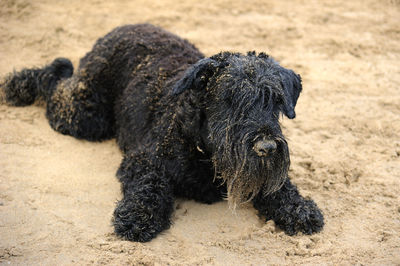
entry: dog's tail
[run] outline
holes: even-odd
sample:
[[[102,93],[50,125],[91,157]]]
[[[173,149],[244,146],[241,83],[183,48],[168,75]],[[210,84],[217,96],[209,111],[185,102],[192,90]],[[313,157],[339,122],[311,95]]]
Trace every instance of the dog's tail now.
[[[50,64],[42,68],[36,68],[24,69],[18,72],[15,71],[7,76],[5,78],[0,84],[0,91],[3,95],[0,95],[7,104],[17,106],[24,106],[32,104],[37,100],[43,98],[45,101],[50,96],[56,87],[59,80],[71,77],[73,73],[73,66],[70,60],[65,58],[57,58]]]

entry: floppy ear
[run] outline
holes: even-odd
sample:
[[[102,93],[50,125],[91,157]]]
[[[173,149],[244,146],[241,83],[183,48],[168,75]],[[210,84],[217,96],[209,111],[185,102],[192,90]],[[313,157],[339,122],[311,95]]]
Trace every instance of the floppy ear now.
[[[284,105],[283,112],[289,119],[294,119],[296,115],[295,110],[294,111],[299,96],[302,89],[301,79],[300,75],[296,74],[294,71],[280,67],[279,72],[284,93],[285,97],[285,101]]]
[[[186,70],[183,76],[174,86],[172,90],[172,94],[177,95],[190,88],[199,90],[204,88],[207,83],[209,78],[213,75],[215,71],[218,66],[218,62],[210,58],[205,58],[200,60]]]

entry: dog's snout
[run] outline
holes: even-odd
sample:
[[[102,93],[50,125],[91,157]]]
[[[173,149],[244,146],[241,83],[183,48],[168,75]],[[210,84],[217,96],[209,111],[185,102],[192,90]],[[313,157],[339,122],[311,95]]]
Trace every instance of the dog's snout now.
[[[258,156],[267,156],[271,154],[276,150],[277,146],[276,142],[272,140],[260,140],[255,143],[253,148],[255,152],[256,152]]]

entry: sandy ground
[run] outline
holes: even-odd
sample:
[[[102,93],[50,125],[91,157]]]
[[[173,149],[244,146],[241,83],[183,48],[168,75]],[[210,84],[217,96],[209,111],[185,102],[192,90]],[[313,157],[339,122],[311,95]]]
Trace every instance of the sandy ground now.
[[[302,75],[304,90],[298,102],[296,120],[283,119],[284,132],[289,140],[292,164],[290,175],[305,196],[311,196],[323,210],[327,222],[323,232],[310,236],[300,234],[291,238],[275,227],[273,222],[263,222],[249,205],[232,214],[224,201],[210,206],[184,200],[177,200],[172,227],[151,242],[145,244],[123,241],[114,236],[110,221],[116,201],[121,197],[115,172],[122,157],[113,139],[99,144],[81,141],[54,132],[47,123],[41,106],[19,108],[0,105],[0,264],[53,265],[89,264],[134,265],[236,265],[251,264],[400,265],[400,2],[396,0],[366,1],[276,1],[252,0],[232,2],[216,0],[192,1],[177,0],[155,1],[144,0],[132,1],[73,0],[67,1],[35,0],[0,0],[0,76],[26,66],[40,66],[59,56],[70,57],[76,68],[79,59],[89,50],[97,38],[119,25],[130,23],[149,22],[161,26],[190,40],[208,56],[223,50],[245,52],[249,50],[264,51]]]

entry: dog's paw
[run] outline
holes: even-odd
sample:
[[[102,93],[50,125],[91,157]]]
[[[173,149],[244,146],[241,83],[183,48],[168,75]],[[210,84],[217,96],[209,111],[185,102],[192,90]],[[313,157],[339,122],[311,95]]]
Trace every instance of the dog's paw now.
[[[135,200],[125,198],[119,202],[114,212],[113,222],[115,233],[122,238],[130,241],[145,242],[152,240],[157,234],[166,229],[169,228],[170,224],[168,217],[166,217],[158,210],[157,212],[153,207],[155,206],[147,206]]]
[[[285,231],[289,235],[294,235],[299,232],[306,234],[312,234],[321,231],[324,225],[324,219],[322,213],[313,200],[304,200],[295,205],[285,205],[280,208],[276,211],[274,220],[276,225]]]

